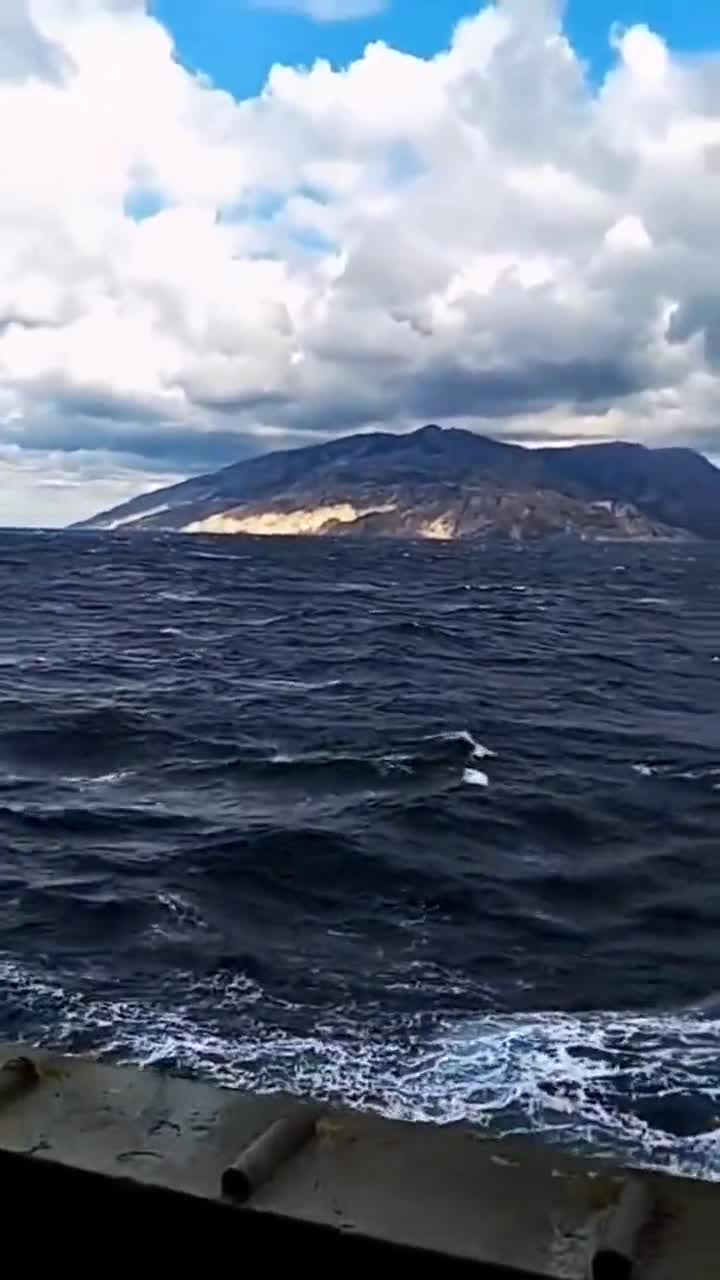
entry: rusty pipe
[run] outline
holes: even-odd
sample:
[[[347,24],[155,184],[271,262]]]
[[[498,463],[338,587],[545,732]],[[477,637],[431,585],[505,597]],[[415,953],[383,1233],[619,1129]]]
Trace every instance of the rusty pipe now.
[[[638,1177],[630,1177],[625,1183],[617,1203],[609,1215],[602,1231],[592,1258],[592,1280],[630,1280],[634,1273],[640,1236],[647,1226],[653,1214],[653,1198],[647,1182]]]
[[[223,1171],[221,1187],[223,1194],[241,1202],[250,1198],[260,1186],[272,1177],[280,1165],[290,1159],[315,1135],[317,1121],[321,1112],[311,1107],[280,1119],[273,1123],[242,1151],[234,1162]]]
[[[0,1103],[11,1100],[37,1083],[39,1076],[38,1068],[32,1059],[25,1056],[20,1056],[16,1058],[7,1060],[0,1068]]]

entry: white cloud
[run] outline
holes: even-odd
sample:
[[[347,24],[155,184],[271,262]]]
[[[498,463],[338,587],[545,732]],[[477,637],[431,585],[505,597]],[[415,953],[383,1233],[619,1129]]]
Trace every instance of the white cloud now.
[[[0,469],[3,479],[1,528],[20,527],[28,523],[28,512],[37,512],[36,525],[62,526],[100,509],[107,509],[151,489],[171,484],[184,477],[169,471],[142,479],[136,469],[124,466],[111,454],[96,451],[67,454],[61,451],[45,451],[39,459],[32,451],[13,446],[0,446]]]
[[[0,522],[77,517],[107,503],[107,485],[146,486],[263,448],[375,425],[406,427],[425,420],[455,421],[517,439],[611,437],[686,441],[720,453],[720,61],[680,58],[644,26],[612,33],[616,62],[600,87],[589,82],[551,1],[502,0],[459,25],[450,48],[424,60],[376,43],[347,69],[274,67],[260,97],[240,102],[179,65],[169,33],[137,0],[5,0],[0,27],[0,506]],[[49,511],[47,477],[66,486]]]
[[[23,81],[30,75],[56,82],[68,68],[62,48],[46,38],[33,22],[27,7],[26,0],[4,0],[0,12],[0,83]]]

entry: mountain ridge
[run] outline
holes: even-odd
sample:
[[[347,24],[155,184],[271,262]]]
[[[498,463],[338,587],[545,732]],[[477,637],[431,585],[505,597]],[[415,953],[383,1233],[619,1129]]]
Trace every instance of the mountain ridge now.
[[[720,538],[720,471],[699,453],[676,447],[652,449],[633,442],[618,442],[530,449],[457,428],[444,428],[431,424],[408,433],[370,432],[341,437],[314,445],[261,455],[141,496],[72,526],[78,528],[137,531],[150,528],[193,532],[279,534],[414,536],[446,539],[495,536],[534,537],[563,533],[592,538],[666,538],[688,536]]]

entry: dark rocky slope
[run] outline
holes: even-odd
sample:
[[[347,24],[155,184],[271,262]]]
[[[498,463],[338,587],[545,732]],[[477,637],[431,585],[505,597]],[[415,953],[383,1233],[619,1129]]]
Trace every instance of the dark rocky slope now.
[[[450,538],[500,536],[522,538],[565,533],[592,538],[657,538],[691,534],[711,538],[720,537],[720,471],[700,455],[685,449],[649,449],[636,444],[617,443],[533,450],[507,444],[462,430],[429,426],[405,435],[378,433],[355,435],[308,447],[264,455],[132,500],[84,523],[82,527],[135,530],[155,528],[203,532],[362,534]]]

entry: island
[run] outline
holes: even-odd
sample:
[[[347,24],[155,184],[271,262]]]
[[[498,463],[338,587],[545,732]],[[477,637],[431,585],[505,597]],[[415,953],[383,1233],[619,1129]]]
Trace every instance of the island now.
[[[559,447],[529,448],[496,440],[467,430],[429,425],[407,433],[363,432],[300,448],[271,452],[143,495],[81,523],[76,528],[117,531],[172,530],[190,534],[292,535],[419,538],[440,541],[501,538],[523,541],[552,536],[566,536],[589,540],[678,540],[720,537],[720,471],[707,458],[686,448],[650,448],[634,443],[617,442]]]

